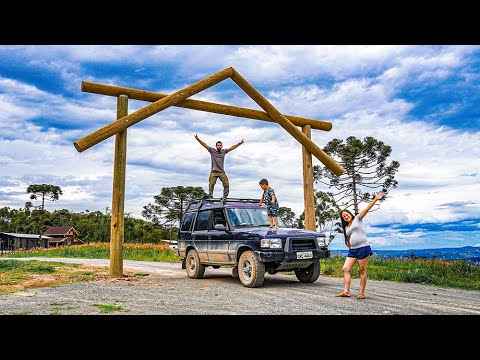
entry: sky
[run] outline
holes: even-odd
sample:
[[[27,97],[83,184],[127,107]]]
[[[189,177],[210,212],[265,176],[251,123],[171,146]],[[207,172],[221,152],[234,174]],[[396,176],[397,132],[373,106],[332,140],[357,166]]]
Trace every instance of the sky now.
[[[480,46],[468,45],[107,45],[0,45],[0,208],[22,209],[30,198],[26,191],[29,185],[46,183],[59,186],[63,192],[58,201],[46,201],[45,208],[49,211],[64,209],[71,211],[108,211],[112,204],[113,168],[115,135],[81,152],[75,149],[74,142],[115,121],[117,101],[115,97],[81,92],[82,80],[167,94],[177,91],[231,66],[283,114],[331,122],[331,131],[312,130],[312,140],[320,149],[334,138],[345,140],[349,135],[361,139],[370,136],[393,148],[387,162],[395,160],[401,164],[394,178],[399,182],[377,211],[371,212],[363,219],[372,249],[415,249],[449,247],[480,246],[480,110]],[[230,198],[260,198],[262,191],[257,183],[267,177],[282,207],[290,207],[298,217],[303,211],[302,146],[280,124],[175,107],[170,107],[127,128],[125,213],[140,219],[143,207],[151,203],[164,186],[200,186],[208,193],[210,155],[194,138],[195,133],[212,148],[219,139],[227,148],[244,139],[245,143],[225,156],[225,168],[230,181]],[[191,99],[261,110],[230,78],[195,95]],[[129,114],[152,103],[131,99],[128,103]],[[343,236],[338,235],[330,245],[330,249],[344,249]],[[221,197],[222,186],[219,180],[213,196]],[[315,183],[315,190],[330,191],[323,184]],[[314,156],[312,165],[323,165]]]

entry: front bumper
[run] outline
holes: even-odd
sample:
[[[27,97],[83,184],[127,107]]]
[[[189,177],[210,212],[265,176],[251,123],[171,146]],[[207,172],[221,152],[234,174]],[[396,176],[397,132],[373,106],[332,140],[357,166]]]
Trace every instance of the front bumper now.
[[[256,251],[257,255],[258,255],[261,262],[298,262],[299,260],[296,253],[301,251],[291,251],[287,252],[283,251]],[[313,260],[318,260],[330,257],[330,250],[326,249],[314,249],[307,251],[312,251],[313,257],[306,259],[302,259],[302,261],[310,262]]]

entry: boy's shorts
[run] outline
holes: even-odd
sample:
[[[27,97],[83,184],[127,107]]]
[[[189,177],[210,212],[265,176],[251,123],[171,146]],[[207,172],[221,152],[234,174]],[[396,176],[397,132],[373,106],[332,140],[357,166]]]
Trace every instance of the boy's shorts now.
[[[279,207],[277,206],[273,206],[273,205],[271,206],[267,206],[267,212],[268,216],[277,217],[279,216]]]
[[[370,246],[365,246],[363,247],[362,247],[354,249],[350,249],[348,253],[347,257],[354,258],[358,258],[356,259],[361,260],[368,257],[369,256],[373,255],[373,252]]]

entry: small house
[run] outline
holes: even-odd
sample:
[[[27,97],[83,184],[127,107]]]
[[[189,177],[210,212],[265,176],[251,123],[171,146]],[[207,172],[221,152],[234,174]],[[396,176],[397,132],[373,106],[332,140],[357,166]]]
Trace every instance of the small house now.
[[[71,226],[65,226],[61,227],[51,227],[46,230],[41,236],[49,236],[49,247],[56,247],[66,245],[74,245],[83,244],[84,242],[78,238],[78,232]]]

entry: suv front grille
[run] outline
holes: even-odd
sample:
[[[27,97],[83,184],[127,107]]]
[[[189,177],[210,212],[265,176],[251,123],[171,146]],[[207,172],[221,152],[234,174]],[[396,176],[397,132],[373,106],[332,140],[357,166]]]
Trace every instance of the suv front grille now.
[[[290,241],[292,246],[292,250],[295,251],[311,250],[316,248],[315,243],[315,239],[311,238],[290,238]]]

